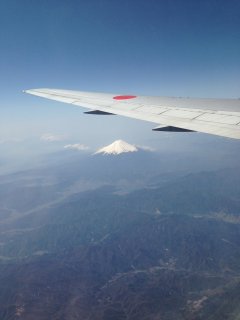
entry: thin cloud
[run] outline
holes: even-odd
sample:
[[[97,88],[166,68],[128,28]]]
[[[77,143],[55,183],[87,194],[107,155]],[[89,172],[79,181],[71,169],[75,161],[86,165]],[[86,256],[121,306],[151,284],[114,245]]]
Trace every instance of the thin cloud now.
[[[137,145],[136,147],[139,149],[146,151],[148,151],[153,152],[157,150],[153,148],[148,146]]]
[[[65,145],[64,148],[67,149],[73,150],[84,151],[89,149],[89,147],[83,144],[67,144],[69,145]]]
[[[9,138],[7,139],[0,139],[0,144],[15,143],[22,142],[22,140],[17,138]]]
[[[44,134],[39,138],[43,141],[54,142],[62,141],[66,139],[66,136],[60,135],[55,135],[50,133],[46,133]]]

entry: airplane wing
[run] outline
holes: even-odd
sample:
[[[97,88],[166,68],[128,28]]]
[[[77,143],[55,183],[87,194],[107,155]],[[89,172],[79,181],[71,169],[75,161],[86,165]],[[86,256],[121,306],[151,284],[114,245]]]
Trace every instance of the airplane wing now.
[[[65,90],[51,89],[31,89],[23,92],[42,97],[71,104],[75,106],[85,107],[91,110],[85,113],[92,114],[114,114],[155,123],[157,126],[152,130],[161,131],[173,131],[177,132],[184,131],[195,131],[227,137],[231,138],[240,139],[240,99],[206,99],[162,97],[141,96],[113,94],[97,93]]]

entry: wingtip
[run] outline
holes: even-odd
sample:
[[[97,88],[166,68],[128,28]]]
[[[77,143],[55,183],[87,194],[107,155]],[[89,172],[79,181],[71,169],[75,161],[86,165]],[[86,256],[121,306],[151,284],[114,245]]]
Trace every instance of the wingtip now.
[[[35,91],[37,90],[35,89],[25,89],[27,90],[22,90],[23,93],[27,93],[30,94]]]
[[[28,93],[32,90],[28,89],[26,89],[21,91],[24,93]]]

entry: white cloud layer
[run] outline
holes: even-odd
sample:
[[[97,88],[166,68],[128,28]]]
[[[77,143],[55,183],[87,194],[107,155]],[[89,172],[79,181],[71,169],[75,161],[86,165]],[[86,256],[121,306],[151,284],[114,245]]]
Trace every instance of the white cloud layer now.
[[[40,138],[41,140],[50,142],[54,142],[61,141],[65,140],[66,137],[62,135],[55,135],[50,133],[47,133],[43,134]]]
[[[89,147],[83,144],[67,144],[69,145],[65,145],[64,148],[67,149],[82,151],[88,150],[89,148]]]

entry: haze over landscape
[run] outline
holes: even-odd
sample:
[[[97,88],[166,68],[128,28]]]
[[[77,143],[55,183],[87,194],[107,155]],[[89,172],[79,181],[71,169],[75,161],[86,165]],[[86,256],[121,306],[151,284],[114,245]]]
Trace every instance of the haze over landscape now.
[[[86,115],[82,108],[26,95],[23,90],[40,87],[141,95],[234,98],[239,98],[240,70],[240,2],[235,0],[130,1],[101,0],[79,1],[0,1],[0,67],[1,71],[0,122],[0,320],[90,319],[95,320],[238,320],[240,316],[240,154],[239,141],[198,133],[178,133],[152,132],[153,124],[117,116]]]
[[[186,163],[184,159],[160,155],[155,151],[139,149],[132,153],[133,147],[122,140],[123,149],[116,154],[114,148],[107,146],[108,154],[104,151],[95,154],[71,150],[67,157],[65,152],[52,155],[47,162],[36,168],[2,176],[0,186],[0,244],[0,281],[1,285],[0,314],[2,319],[139,319],[237,319],[239,312],[240,219],[239,212],[240,195],[239,182],[239,166],[203,171],[190,161]],[[119,140],[112,145],[119,147]]]

